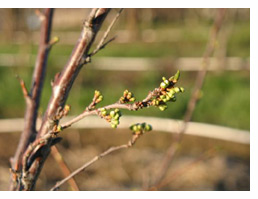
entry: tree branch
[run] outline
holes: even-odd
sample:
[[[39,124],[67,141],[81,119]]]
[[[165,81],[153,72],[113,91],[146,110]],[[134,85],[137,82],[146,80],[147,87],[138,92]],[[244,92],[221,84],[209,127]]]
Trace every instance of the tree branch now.
[[[210,34],[206,49],[203,56],[202,69],[198,74],[196,78],[196,80],[192,94],[190,99],[188,103],[187,109],[185,113],[183,126],[181,128],[176,138],[172,143],[167,151],[167,152],[161,164],[160,171],[156,178],[155,184],[153,187],[161,183],[162,180],[165,176],[173,159],[175,154],[179,147],[185,131],[187,127],[188,123],[191,119],[197,102],[200,98],[200,92],[202,88],[209,64],[209,59],[213,52],[215,48],[216,39],[222,24],[226,11],[226,9],[218,9]]]
[[[70,170],[64,160],[61,154],[56,146],[53,146],[51,149],[51,153],[54,158],[58,164],[61,169],[64,176],[65,177],[71,174]],[[70,178],[68,181],[68,182],[70,186],[73,191],[79,191],[79,188],[75,180],[73,179],[75,178]]]
[[[95,157],[73,172],[68,176],[62,180],[56,183],[56,185],[51,188],[51,191],[55,191],[56,190],[62,185],[70,179],[74,177],[76,175],[83,171],[97,161],[101,158],[105,156],[109,155],[109,154],[119,150],[132,147],[136,142],[139,137],[143,134],[143,132],[138,134],[133,134],[132,138],[131,139],[127,144],[125,144],[118,146],[112,147]]]
[[[26,101],[25,120],[24,129],[21,135],[17,149],[14,156],[11,161],[12,170],[16,171],[16,172],[20,170],[22,165],[21,164],[22,156],[29,144],[35,139],[36,135],[36,122],[38,113],[38,109],[40,102],[40,98],[45,76],[46,69],[47,65],[47,61],[50,48],[49,47],[50,36],[52,23],[52,19],[54,11],[54,9],[45,9],[44,13],[41,13],[41,22],[40,39],[38,53],[35,66],[32,82],[31,89],[29,93],[25,87],[24,81],[20,79],[20,81],[24,95],[26,95]],[[16,187],[14,180],[10,187],[10,190],[14,190],[19,187]],[[17,178],[14,175],[13,178]]]
[[[70,90],[74,81],[83,65],[81,63],[85,56],[87,56],[90,48],[104,20],[108,13],[109,13],[110,9],[100,8],[102,9],[93,9],[88,20],[84,24],[84,26],[80,37],[72,53],[68,62],[64,68],[60,75],[53,84],[53,90],[51,98],[49,102],[47,110],[45,113],[41,127],[37,136],[37,138],[47,133],[50,128],[51,130],[53,126],[51,123],[56,115],[59,108],[63,108],[68,96]]]
[[[90,48],[103,22],[110,10],[106,8],[96,8],[91,11],[88,20],[84,22],[83,29],[75,47],[66,65],[60,75],[57,75],[53,83],[52,88],[53,89],[51,98],[49,102],[48,107],[44,115],[43,121],[35,140],[30,146],[36,147],[31,151],[29,146],[24,155],[22,167],[22,173],[20,179],[20,190],[33,190],[35,186],[36,181],[45,161],[48,156],[50,152],[50,147],[54,144],[60,140],[53,134],[48,134],[49,130],[54,128],[59,122],[59,118],[58,116],[63,109],[65,103],[72,85],[84,63],[85,57],[87,57]],[[36,86],[38,82],[36,82],[32,85],[36,84]],[[37,91],[32,90],[33,93]]]
[[[114,19],[113,20],[110,24],[103,36],[96,48],[97,49],[93,50],[93,52],[89,54],[89,58],[90,57],[96,54],[99,50],[103,49],[106,45],[115,39],[114,37],[109,40],[106,42],[105,42],[112,28],[119,17],[121,13],[123,10],[123,8],[121,8],[118,12]]]
[[[163,95],[167,95],[167,92],[162,87],[158,87],[148,93],[148,94],[142,101],[138,101],[130,104],[122,102],[121,101],[121,97],[119,101],[113,104],[107,105],[97,109],[95,107],[97,98],[94,96],[92,101],[88,107],[80,114],[71,120],[63,124],[59,125],[59,127],[56,132],[54,131],[57,129],[51,130],[47,133],[49,134],[56,133],[70,127],[70,126],[88,116],[93,115],[98,115],[103,118],[105,118],[106,117],[102,115],[101,110],[119,109],[123,109],[131,111],[135,111],[139,109],[151,107],[149,106],[157,106],[166,104],[159,98]],[[171,80],[171,87],[167,89],[171,90],[175,89],[179,91],[176,92],[183,92],[182,87],[179,89],[178,87],[174,87],[175,83],[174,84]],[[125,90],[122,98],[123,98],[130,93],[130,98],[126,100],[128,100],[134,98],[132,93],[127,90],[126,91]],[[154,102],[157,100],[161,100],[158,105]]]

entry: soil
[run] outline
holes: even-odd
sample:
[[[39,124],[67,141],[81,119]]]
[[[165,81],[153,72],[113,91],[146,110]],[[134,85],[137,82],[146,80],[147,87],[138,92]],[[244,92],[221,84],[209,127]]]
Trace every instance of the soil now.
[[[204,191],[205,190],[250,190],[250,146],[211,139],[189,136],[184,136],[183,140],[176,154],[164,179],[154,190],[168,190],[172,191],[179,190],[183,191],[194,190]],[[124,190],[148,190],[153,184],[161,168],[163,158],[170,144],[173,140],[173,135],[155,131],[146,134],[139,139],[134,147],[116,152],[105,157],[96,162],[75,178],[80,190],[113,190],[117,191]],[[113,130],[101,129],[103,130],[70,130],[64,131],[62,135],[63,139],[57,146],[72,171],[79,167],[92,158],[110,147],[127,143],[130,138],[130,132],[117,129]],[[0,137],[0,190],[8,190],[9,176],[9,158],[13,155],[19,139],[19,133],[2,133]],[[48,190],[58,181],[64,177],[58,165],[51,155],[47,160],[37,183],[36,190]],[[59,190],[70,190],[69,184],[64,184]]]

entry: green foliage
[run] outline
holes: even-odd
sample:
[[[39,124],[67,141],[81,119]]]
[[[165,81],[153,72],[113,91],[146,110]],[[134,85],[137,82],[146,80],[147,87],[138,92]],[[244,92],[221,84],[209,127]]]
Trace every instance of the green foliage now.
[[[250,129],[250,83],[249,76],[248,72],[243,72],[239,73],[235,72],[229,72],[221,74],[209,74],[205,83],[203,90],[203,97],[198,104],[193,119],[196,121],[214,123],[230,126],[238,128]],[[203,116],[202,113],[206,113],[206,117]]]
[[[243,129],[250,129],[250,80],[249,71],[243,72],[227,72],[219,73],[209,72],[204,83],[203,93],[203,97],[198,103],[193,117],[193,121],[210,123]],[[138,100],[144,99],[149,91],[156,87],[160,82],[160,76],[165,74],[154,72],[113,72],[89,70],[83,70],[76,81],[67,102],[72,108],[69,115],[75,115],[81,112],[92,100],[92,94],[97,89],[101,89],[101,93],[105,98],[100,106],[111,104],[117,101],[125,89],[132,91]],[[25,81],[28,88],[30,87],[30,81],[32,73],[32,68],[27,70],[4,68],[0,67],[0,76],[1,80],[0,89],[0,118],[17,117],[24,117],[24,112],[25,104],[18,80],[15,78],[15,74],[19,74]],[[185,112],[188,100],[189,100],[195,77],[195,73],[185,72],[181,72],[184,79],[180,83],[186,90],[177,102],[168,106],[167,110],[163,112],[158,109],[153,107],[135,112],[123,110],[124,115],[132,115],[182,119]],[[43,91],[40,109],[41,114],[46,107],[51,93],[50,81],[54,76],[54,72],[49,70]]]

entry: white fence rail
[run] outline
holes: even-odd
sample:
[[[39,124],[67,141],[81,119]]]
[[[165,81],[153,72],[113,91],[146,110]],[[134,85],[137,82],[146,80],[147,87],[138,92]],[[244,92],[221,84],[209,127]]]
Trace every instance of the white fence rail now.
[[[94,58],[94,60],[89,66],[90,68],[98,70],[126,71],[137,71],[158,70],[169,67],[173,67],[182,71],[197,71],[202,69],[202,64],[203,58],[199,57],[184,57],[173,59],[175,58],[146,58],[124,57],[103,57],[99,58]],[[236,71],[237,70],[250,70],[250,60],[237,57],[228,57],[220,60],[216,58],[211,58],[210,63],[208,69],[209,71],[224,70]],[[27,54],[23,55],[15,54],[0,54],[0,66],[5,67],[20,67],[18,66],[26,67],[30,67],[34,66],[35,55],[31,55]],[[66,60],[68,59],[68,56],[60,55],[55,55],[56,65],[64,65]]]
[[[250,144],[250,135],[249,131],[235,129],[221,126],[194,122],[189,122],[188,126],[185,133],[186,135],[190,135],[216,139],[233,142],[243,144]],[[151,117],[144,117],[126,116],[121,117],[121,124],[117,127],[123,129],[127,129],[131,124],[139,122],[146,122],[152,124],[153,130],[168,133],[178,133],[180,127],[183,123],[179,120],[170,119],[166,119]],[[71,128],[80,129],[86,129],[111,128],[109,124],[105,121],[96,116],[91,116],[86,118],[71,126]],[[23,128],[23,118],[17,119],[4,119],[0,120],[0,133],[8,133],[21,132]],[[70,116],[71,117],[65,117],[61,122],[61,123],[72,119],[74,117]]]

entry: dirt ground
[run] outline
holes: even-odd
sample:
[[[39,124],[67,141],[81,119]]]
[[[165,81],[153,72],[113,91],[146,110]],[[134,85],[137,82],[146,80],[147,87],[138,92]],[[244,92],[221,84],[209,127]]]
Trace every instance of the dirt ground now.
[[[222,190],[250,190],[250,150],[249,146],[204,138],[189,136],[184,136],[183,141],[163,181],[157,186],[157,190],[168,190],[172,191],[179,190]],[[109,155],[98,161],[91,166],[75,178],[79,186],[80,190],[113,190],[117,191],[130,190],[148,190],[152,185],[160,170],[161,163],[165,153],[170,144],[173,139],[172,135],[160,132],[151,132],[144,135],[136,144],[133,148],[122,150]],[[102,129],[104,130],[68,130],[62,133],[63,140],[57,146],[71,170],[74,170],[92,158],[110,147],[127,143],[130,137],[130,131]],[[9,159],[14,153],[19,137],[19,133],[0,134],[0,190],[8,190],[9,176]],[[63,175],[54,159],[50,155],[43,169],[35,190],[49,190],[57,181],[62,179]],[[64,184],[60,190],[70,190],[68,184]]]

